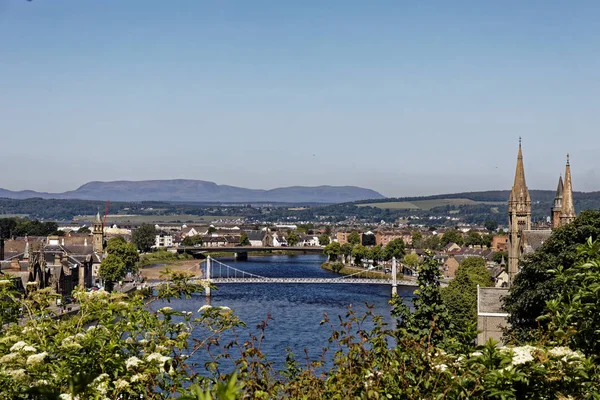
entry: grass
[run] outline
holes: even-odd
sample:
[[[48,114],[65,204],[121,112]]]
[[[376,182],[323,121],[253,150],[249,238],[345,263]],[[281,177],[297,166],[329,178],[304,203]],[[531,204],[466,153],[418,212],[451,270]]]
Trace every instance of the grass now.
[[[444,199],[422,200],[407,202],[408,201],[400,202],[386,202],[362,204],[357,205],[360,207],[368,206],[383,209],[426,210],[430,210],[437,207],[441,207],[449,205],[452,206],[467,205],[486,204],[490,204],[494,205],[501,204],[500,202],[484,202],[463,198],[453,198],[449,199]]]
[[[29,216],[29,214],[0,214],[0,218],[25,218]]]
[[[133,223],[160,223],[173,222],[184,223],[188,222],[195,223],[209,223],[215,220],[224,219],[235,219],[239,217],[235,216],[208,216],[186,215],[107,215],[107,222],[110,223],[128,222]],[[75,221],[92,222],[95,218],[95,216],[81,216],[73,218]]]
[[[356,272],[361,272],[361,274],[356,276],[357,278],[380,279],[391,279],[391,276],[387,275],[382,272],[370,271],[365,270],[359,267],[344,267],[336,273],[343,275],[350,275],[358,273]],[[334,272],[331,266],[333,263],[325,263],[321,264],[321,268],[329,271]],[[403,279],[403,274],[397,274],[397,279]]]
[[[150,253],[141,255],[138,264],[139,267],[142,268],[155,264],[170,263],[181,261],[189,260],[193,258],[190,254],[179,254],[166,251],[157,251]]]

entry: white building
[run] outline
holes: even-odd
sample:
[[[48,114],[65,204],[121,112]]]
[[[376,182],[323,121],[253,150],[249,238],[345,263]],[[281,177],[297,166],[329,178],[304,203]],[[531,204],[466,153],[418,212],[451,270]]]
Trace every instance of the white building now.
[[[173,245],[173,237],[168,233],[163,231],[158,233],[155,238],[155,243],[154,247],[157,248],[165,248],[172,247]]]

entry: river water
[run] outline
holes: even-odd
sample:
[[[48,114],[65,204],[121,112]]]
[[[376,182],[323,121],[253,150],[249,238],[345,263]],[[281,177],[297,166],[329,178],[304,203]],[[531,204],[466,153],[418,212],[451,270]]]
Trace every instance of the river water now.
[[[391,286],[362,284],[224,284],[212,291],[212,297],[208,301],[204,295],[196,295],[191,299],[172,301],[169,305],[177,309],[194,312],[206,304],[229,307],[246,323],[249,330],[257,332],[256,326],[266,319],[267,315],[271,316],[262,348],[277,369],[283,368],[285,361],[285,348],[290,347],[299,360],[304,359],[305,348],[312,359],[319,358],[322,348],[327,346],[331,330],[329,326],[319,324],[326,312],[332,321],[338,321],[337,315],[344,316],[350,306],[361,315],[366,309],[366,303],[374,306],[374,312],[384,317],[387,322],[391,322],[389,301],[391,294]],[[236,261],[231,258],[218,258],[222,262],[248,272],[267,277],[295,277],[328,278],[340,276],[319,267],[326,260],[322,255],[276,255],[261,257],[252,257],[245,261]],[[398,294],[406,299],[410,298],[415,288],[399,286]],[[218,276],[219,270],[214,262],[212,276]],[[247,339],[247,334],[241,337],[242,341]],[[201,357],[194,361],[207,361]]]

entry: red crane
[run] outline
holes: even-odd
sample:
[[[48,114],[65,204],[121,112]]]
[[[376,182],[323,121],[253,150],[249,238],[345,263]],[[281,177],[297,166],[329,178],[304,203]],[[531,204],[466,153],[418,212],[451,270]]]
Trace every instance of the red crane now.
[[[104,216],[102,224],[102,229],[104,230],[105,225],[107,216],[109,211],[110,200],[108,200],[106,204],[106,207]]]

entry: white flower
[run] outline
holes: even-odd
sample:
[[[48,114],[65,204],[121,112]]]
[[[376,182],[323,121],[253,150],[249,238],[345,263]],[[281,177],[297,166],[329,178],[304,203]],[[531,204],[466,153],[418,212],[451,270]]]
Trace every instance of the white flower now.
[[[126,363],[126,368],[129,369],[133,368],[139,365],[139,364],[143,362],[138,358],[134,356],[133,356],[126,360],[125,365]]]
[[[446,364],[437,364],[439,365],[435,365],[434,368],[442,372],[443,372],[448,368]]]
[[[161,352],[167,351],[167,348],[166,347],[161,345],[157,345],[155,348],[156,351]]]
[[[23,369],[18,369],[14,370],[10,370],[6,372],[11,375],[13,378],[18,380],[24,378],[25,376],[25,370]]]
[[[24,341],[20,341],[16,343],[10,348],[11,353],[12,352],[15,351],[19,351],[24,347],[27,345]]]
[[[167,306],[168,307],[163,307],[158,310],[157,312],[165,314],[164,313],[172,312],[170,311],[174,310],[172,308]]]
[[[532,352],[538,349],[532,346],[527,345],[525,346],[515,347],[511,349],[513,353],[512,365],[518,365],[526,363],[533,360]]]
[[[109,375],[105,373],[102,373],[102,374],[95,378],[92,384],[95,385],[95,388],[100,394],[105,395],[108,391],[108,381]]]
[[[48,381],[46,380],[39,380],[34,384],[37,386],[43,386],[48,385]]]
[[[147,361],[151,362],[153,361],[157,361],[162,364],[163,364],[167,361],[170,360],[170,357],[164,356],[162,354],[158,353],[152,353],[146,357]]]
[[[10,353],[0,358],[0,363],[4,364],[5,363],[12,363],[16,359],[19,357],[19,353]]]
[[[478,351],[475,352],[474,352],[470,355],[473,357],[478,357],[483,355],[484,354]]]
[[[27,358],[26,364],[29,365],[35,365],[39,363],[44,360],[47,355],[47,352],[42,352],[42,353],[31,355]]]
[[[12,283],[11,280],[0,280],[0,286],[7,286],[11,284]]]
[[[146,378],[146,376],[142,374],[136,374],[131,377],[131,382],[134,383],[140,381],[144,381]]]
[[[0,339],[0,343],[4,344],[18,340],[18,337],[14,335],[10,336],[8,336],[1,338]]]
[[[137,342],[143,345],[147,344],[148,342],[148,340],[146,339],[142,339]]]
[[[198,312],[203,312],[212,308],[212,306],[208,305],[203,305],[203,306],[199,308]]]
[[[21,351],[26,352],[34,352],[37,350],[32,346],[26,346],[22,348]]]
[[[224,311],[231,311],[231,308],[230,308],[226,306],[221,306],[220,309]]]
[[[557,357],[561,357],[565,356],[570,358],[571,357],[581,358],[582,356],[581,354],[568,348],[569,347],[556,347],[549,350],[548,353],[553,356]]]
[[[129,344],[133,344],[135,342],[133,338],[132,337],[128,337],[125,341],[125,343]]]
[[[129,387],[129,382],[126,382],[128,381],[122,379],[118,379],[118,380],[114,382],[115,388],[120,389],[126,388]]]

